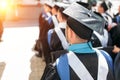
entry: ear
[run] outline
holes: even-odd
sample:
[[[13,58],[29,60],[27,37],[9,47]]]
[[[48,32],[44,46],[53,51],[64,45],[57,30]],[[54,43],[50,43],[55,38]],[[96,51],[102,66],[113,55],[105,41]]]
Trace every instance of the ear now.
[[[76,37],[76,35],[74,31],[70,28],[69,33],[69,38],[73,41]]]
[[[71,31],[71,37],[74,38],[76,37],[76,33],[72,30]]]
[[[68,33],[70,39],[72,36],[72,32],[71,28],[68,28]]]

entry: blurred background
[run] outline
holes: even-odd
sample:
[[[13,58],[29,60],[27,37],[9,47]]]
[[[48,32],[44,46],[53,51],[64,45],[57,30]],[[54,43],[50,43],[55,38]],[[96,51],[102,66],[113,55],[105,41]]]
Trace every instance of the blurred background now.
[[[40,80],[40,78],[43,72],[45,65],[44,61],[40,58],[38,58],[35,56],[35,52],[32,51],[33,45],[34,47],[35,42],[38,37],[39,31],[39,21],[38,23],[40,12],[41,14],[42,6],[45,1],[48,1],[53,3],[56,2],[63,2],[67,4],[69,3],[73,3],[75,1],[79,1],[81,0],[4,0],[0,0],[0,18],[3,23],[4,30],[3,37],[2,36],[3,41],[1,42],[0,43],[0,80]],[[112,9],[111,7],[111,11],[114,15],[115,14],[118,12],[118,7],[120,4],[120,0],[110,0],[113,5]],[[97,2],[98,3],[104,0],[82,0],[81,1],[86,2],[87,2],[92,5]]]
[[[29,19],[38,19],[41,9],[42,2],[43,4],[45,1],[56,2],[67,2],[71,3],[75,1],[80,1],[78,0],[0,0],[0,16],[2,20],[14,20]],[[115,14],[117,13],[119,2],[120,4],[120,0],[111,0],[111,1],[113,5],[112,9],[111,11]],[[91,4],[95,2],[99,2],[98,3],[102,1],[103,0],[83,0],[83,2],[89,2]]]

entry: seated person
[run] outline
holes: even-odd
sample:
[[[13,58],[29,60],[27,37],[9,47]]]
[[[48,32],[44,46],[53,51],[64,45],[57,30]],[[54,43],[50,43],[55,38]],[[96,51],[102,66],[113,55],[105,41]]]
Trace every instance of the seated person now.
[[[57,18],[59,22],[58,26],[54,28],[52,33],[48,35],[49,37],[49,41],[50,39],[49,44],[51,52],[54,52],[52,53],[51,54],[52,58],[54,55],[53,53],[55,52],[53,51],[64,50],[68,48],[68,42],[66,41],[65,34],[66,22],[67,16],[64,14],[63,13],[64,8],[60,7],[62,8],[59,8],[57,15]],[[58,53],[57,55],[59,55]]]
[[[98,20],[100,22],[104,21],[103,19],[102,21],[98,18],[97,18],[98,16],[91,12],[90,14],[93,15],[89,17],[88,14],[89,10],[88,10],[82,6],[76,3],[74,3],[66,9],[64,11],[65,14],[69,16],[69,17],[67,20],[67,26],[65,31],[67,40],[70,44],[68,50],[69,52],[60,56],[56,61],[54,64],[52,64],[48,65],[45,69],[45,71],[41,79],[42,80],[100,80],[98,79],[107,80],[114,80],[112,69],[110,65],[111,62],[102,54],[106,51],[100,51],[96,49],[93,49],[93,48],[90,41],[89,41],[92,35],[94,29],[92,27],[97,24]],[[92,23],[94,19],[95,23]],[[85,14],[81,13],[84,12]],[[87,18],[87,23],[86,21]]]
[[[69,46],[67,44],[66,38],[62,38],[65,37],[66,19],[67,19],[67,16],[61,12],[65,9],[61,7],[61,8],[60,7],[57,14],[57,18],[59,22],[58,26],[54,28],[53,33],[51,34],[50,47],[52,51],[63,50],[63,49],[67,49],[67,47],[66,46]],[[61,35],[63,35],[61,40]],[[65,40],[66,42],[64,42]],[[59,33],[60,33],[60,36]],[[65,44],[66,43],[66,45]],[[64,43],[64,44],[63,43]],[[60,48],[61,47],[61,48]]]
[[[45,13],[40,16],[40,20],[41,20],[42,17],[42,22],[40,21],[42,23],[38,26],[40,27],[39,40],[38,42],[41,44],[38,46],[41,46],[39,50],[39,53],[35,55],[38,57],[42,57],[42,55],[44,59],[46,63],[46,64],[50,62],[49,55],[50,57],[49,50],[50,52],[49,46],[47,40],[47,34],[48,30],[54,28],[54,23],[53,25],[51,10],[52,12],[52,6],[47,3],[45,3],[44,6],[44,11]]]

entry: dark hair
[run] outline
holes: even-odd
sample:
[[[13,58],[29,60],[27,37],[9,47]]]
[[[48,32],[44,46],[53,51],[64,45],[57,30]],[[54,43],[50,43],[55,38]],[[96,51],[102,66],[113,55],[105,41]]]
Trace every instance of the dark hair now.
[[[59,8],[59,6],[55,5],[52,7],[56,10],[60,9]]]
[[[63,13],[64,10],[66,10],[62,7],[61,6],[58,10],[58,12],[60,12],[61,13],[63,18],[67,19],[68,17],[69,16]]]
[[[104,11],[106,11],[112,7],[112,3],[110,2],[107,3],[107,5],[105,1],[101,3],[100,6],[103,7]]]
[[[44,5],[49,7],[51,9],[53,8],[49,5],[45,3]]]
[[[67,25],[77,34],[80,38],[85,39],[89,41],[91,38],[93,31],[93,30],[89,28],[85,25],[79,22],[71,17],[68,17],[67,21]]]

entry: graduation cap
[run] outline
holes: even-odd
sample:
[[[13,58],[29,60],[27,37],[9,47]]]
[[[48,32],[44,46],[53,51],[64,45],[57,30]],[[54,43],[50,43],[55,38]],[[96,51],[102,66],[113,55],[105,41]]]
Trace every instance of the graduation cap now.
[[[77,1],[77,3],[90,10],[90,5],[87,3],[81,1]]]
[[[112,3],[109,1],[103,1],[100,5],[102,6],[105,11],[106,11],[112,7]]]
[[[93,12],[84,7],[77,3],[72,3],[74,4],[71,4],[68,8],[63,11],[63,13],[69,16],[69,17],[67,21],[68,26],[80,37],[84,39],[90,39],[93,31],[95,31],[102,35],[103,35],[103,31],[105,24],[105,23],[104,19]]]
[[[71,5],[69,3],[57,2],[54,4],[60,7],[63,7],[65,9]]]
[[[54,5],[54,3],[47,1],[45,1],[44,4],[49,5],[47,6],[53,7]]]

